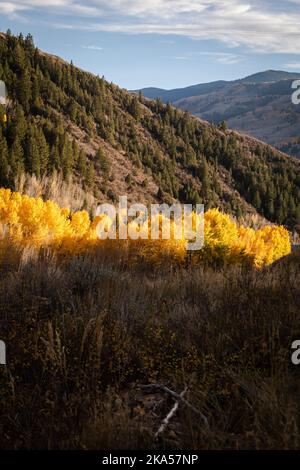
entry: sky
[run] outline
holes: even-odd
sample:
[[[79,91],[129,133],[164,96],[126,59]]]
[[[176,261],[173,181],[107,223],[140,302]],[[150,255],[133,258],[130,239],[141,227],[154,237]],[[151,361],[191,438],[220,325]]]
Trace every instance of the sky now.
[[[0,30],[5,32],[9,27],[13,33],[32,33],[36,45],[41,49],[60,56],[83,69],[101,76],[127,89],[136,89],[151,86],[169,89],[220,80],[233,80],[267,69],[284,70],[300,73],[300,0],[99,0],[0,0]]]

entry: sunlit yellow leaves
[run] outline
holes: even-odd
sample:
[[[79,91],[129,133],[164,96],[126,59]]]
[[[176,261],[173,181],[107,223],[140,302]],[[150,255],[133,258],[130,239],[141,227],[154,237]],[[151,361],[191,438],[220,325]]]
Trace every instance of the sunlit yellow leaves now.
[[[144,260],[158,267],[163,266],[166,259],[177,265],[220,265],[247,262],[259,268],[272,262],[290,253],[291,249],[288,231],[282,226],[266,226],[257,230],[251,228],[240,226],[227,215],[220,212],[216,209],[208,210],[204,216],[204,227],[205,241],[203,249],[191,252],[187,251],[187,241],[184,237],[184,232],[181,228],[181,219],[170,220],[170,232],[171,236],[167,239],[151,239],[151,224],[148,218],[138,222],[134,220],[129,221],[127,227],[129,233],[140,233],[136,240],[100,240],[98,231],[100,222],[104,223],[109,231],[115,222],[101,214],[91,221],[86,211],[81,211],[71,214],[69,210],[60,208],[57,204],[51,201],[44,202],[41,198],[33,198],[13,192],[7,189],[0,189],[0,248],[9,243],[19,247],[29,246],[35,248],[48,247],[62,254],[77,254],[89,251],[100,246],[117,257],[119,249],[127,250],[129,260],[134,263]],[[163,215],[158,215],[160,223],[158,235],[162,236]],[[174,233],[180,234],[179,239],[175,239]]]

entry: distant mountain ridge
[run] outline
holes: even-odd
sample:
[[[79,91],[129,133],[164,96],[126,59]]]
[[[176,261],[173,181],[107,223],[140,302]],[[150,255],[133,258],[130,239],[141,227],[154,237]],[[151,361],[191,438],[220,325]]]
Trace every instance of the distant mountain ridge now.
[[[228,82],[224,81],[215,81],[217,82],[206,83],[197,85],[193,85],[185,88],[180,88],[176,89],[168,90],[157,88],[146,88],[139,90],[134,91],[141,91],[145,97],[152,99],[160,98],[164,101],[176,101],[180,99],[192,96],[195,96],[218,90],[223,88]]]
[[[228,126],[267,142],[281,150],[300,158],[300,106],[292,105],[291,96],[293,91],[291,87],[292,81],[300,79],[300,73],[295,73],[273,70],[266,70],[235,81],[218,81],[190,86],[185,88],[166,90],[158,88],[145,88],[140,90],[144,96],[151,99],[160,98],[164,103],[168,102],[201,118],[218,124],[224,120],[228,122]]]
[[[248,76],[240,80],[236,80],[246,83],[258,84],[260,83],[277,82],[283,80],[292,80],[299,79],[300,77],[300,73],[288,72],[284,71],[272,70],[266,70],[268,71],[260,72],[256,73]]]
[[[97,202],[108,201],[117,202],[119,196],[128,195],[128,202],[163,202],[169,204],[176,202],[194,204],[203,203],[206,208],[214,207],[238,217],[255,216],[255,220],[267,219],[300,231],[300,161],[290,157],[259,140],[197,118],[170,105],[138,96],[60,59],[37,49],[30,34],[25,38],[21,35],[17,37],[8,34],[0,36],[0,79],[6,83],[9,100],[7,107],[0,106],[0,186],[15,189],[16,181],[27,175],[41,181],[48,179],[57,180],[57,174],[66,184],[71,180]],[[88,200],[84,198],[79,208],[86,208]],[[47,189],[38,194],[50,198]]]
[[[221,80],[200,84],[193,85],[182,88],[170,89],[166,89],[154,87],[148,87],[137,90],[133,90],[133,92],[137,92],[141,91],[145,96],[151,99],[159,98],[172,97],[174,100],[189,96],[194,96],[210,91],[215,91],[228,84],[241,83],[253,84],[272,83],[284,80],[293,80],[300,79],[300,73],[296,73],[272,70],[268,70],[264,72],[260,72],[244,77],[244,78],[231,81]]]

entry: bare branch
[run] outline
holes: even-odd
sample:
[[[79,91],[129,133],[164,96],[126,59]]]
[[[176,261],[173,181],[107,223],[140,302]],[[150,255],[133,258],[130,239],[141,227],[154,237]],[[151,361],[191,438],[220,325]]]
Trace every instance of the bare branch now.
[[[168,414],[164,419],[162,422],[161,426],[159,428],[154,437],[154,439],[157,439],[161,433],[162,434],[164,432],[169,423],[169,422],[175,414],[179,406],[179,401],[176,401],[174,405]],[[184,394],[186,393],[188,389],[186,387],[185,390],[182,391],[180,395],[177,395],[182,398],[183,398]]]
[[[151,384],[147,385],[140,385],[140,389],[151,392],[152,391],[160,391],[164,392],[168,394],[178,401],[181,402],[189,408],[195,413],[201,417],[204,423],[207,427],[209,427],[207,417],[200,411],[196,408],[182,396],[176,392],[161,384]]]

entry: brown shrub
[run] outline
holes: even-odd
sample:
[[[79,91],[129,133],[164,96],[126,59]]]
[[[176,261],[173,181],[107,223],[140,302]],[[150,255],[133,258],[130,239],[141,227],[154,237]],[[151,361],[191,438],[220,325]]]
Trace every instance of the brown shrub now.
[[[154,275],[150,270],[130,269],[103,257],[103,252],[94,257],[76,257],[67,261],[58,261],[48,251],[38,254],[17,253],[0,268],[0,338],[7,343],[7,368],[0,367],[0,422],[1,448],[59,449],[152,448],[191,448],[198,449],[299,448],[299,373],[290,364],[290,347],[293,339],[300,336],[300,266],[298,262],[282,262],[271,268],[258,271],[247,268],[233,268],[222,271],[204,270],[169,270]],[[152,438],[173,401],[163,394],[147,396],[138,389],[138,384],[162,383],[179,392],[189,385],[188,400],[208,417],[209,428],[204,427],[198,416],[180,404],[178,415],[157,443]]]

